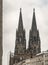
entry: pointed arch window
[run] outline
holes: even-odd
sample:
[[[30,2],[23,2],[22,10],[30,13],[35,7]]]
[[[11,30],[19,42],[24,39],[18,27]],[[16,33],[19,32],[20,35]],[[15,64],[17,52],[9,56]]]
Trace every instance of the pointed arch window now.
[[[36,37],[34,35],[34,41],[36,41]]]
[[[34,47],[34,53],[36,53],[36,47]]]

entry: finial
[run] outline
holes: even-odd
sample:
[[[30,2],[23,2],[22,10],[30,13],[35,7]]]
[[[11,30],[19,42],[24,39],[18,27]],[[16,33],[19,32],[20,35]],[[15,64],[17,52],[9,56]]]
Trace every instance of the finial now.
[[[20,10],[21,12],[21,7]]]
[[[33,8],[33,12],[35,12],[35,8]]]

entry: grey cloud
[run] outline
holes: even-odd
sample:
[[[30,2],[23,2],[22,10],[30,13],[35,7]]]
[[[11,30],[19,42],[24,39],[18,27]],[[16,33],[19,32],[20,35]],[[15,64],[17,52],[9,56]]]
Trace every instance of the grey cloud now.
[[[48,5],[48,0],[42,0],[43,5]]]

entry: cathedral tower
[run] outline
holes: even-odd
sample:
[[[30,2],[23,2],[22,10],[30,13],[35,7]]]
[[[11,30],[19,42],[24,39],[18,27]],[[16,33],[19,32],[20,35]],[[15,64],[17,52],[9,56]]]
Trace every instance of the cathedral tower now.
[[[35,9],[33,9],[33,14],[32,25],[29,35],[29,51],[32,55],[33,56],[37,55],[36,54],[41,52],[40,45],[40,41],[39,32],[37,28],[36,20],[35,13]]]
[[[13,54],[17,55],[15,54],[20,54],[25,53],[26,47],[26,40],[25,35],[25,31],[23,27],[23,23],[22,16],[21,9],[20,7],[20,12],[19,21],[18,30],[16,32],[16,38],[15,49],[15,53]]]
[[[14,56],[11,52],[10,54],[10,58],[9,65],[13,65],[19,62],[24,60],[29,59],[32,57],[35,57],[35,55],[41,52],[40,45],[40,41],[39,32],[37,28],[36,20],[35,13],[35,9],[33,9],[33,16],[32,25],[29,35],[29,45],[27,50],[26,47],[26,42],[25,31],[23,25],[22,14],[21,9],[20,7],[20,11],[19,20],[18,29],[16,31],[16,36],[15,45]]]
[[[15,45],[14,58],[14,62],[18,62],[22,60],[24,58],[22,57],[23,55],[26,51],[26,40],[25,35],[25,31],[23,27],[23,23],[22,16],[21,7],[20,10],[19,21],[18,30],[16,32],[16,40]]]

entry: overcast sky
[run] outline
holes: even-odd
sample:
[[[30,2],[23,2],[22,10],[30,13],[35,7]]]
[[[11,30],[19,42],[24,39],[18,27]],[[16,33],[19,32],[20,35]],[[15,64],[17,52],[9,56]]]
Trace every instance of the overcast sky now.
[[[36,15],[36,19],[37,27],[39,31],[41,42],[41,50],[44,51],[48,49],[48,0],[3,0],[3,65],[8,65],[9,61],[9,52],[14,50],[16,35],[16,30],[18,27],[19,14],[20,8],[22,8],[22,12],[23,24],[26,31],[26,40],[28,44],[29,35],[29,33],[31,26],[32,22],[33,8],[35,8]]]

